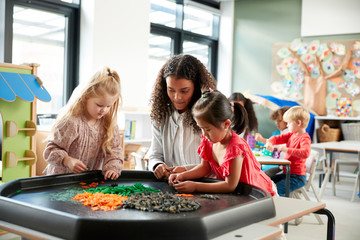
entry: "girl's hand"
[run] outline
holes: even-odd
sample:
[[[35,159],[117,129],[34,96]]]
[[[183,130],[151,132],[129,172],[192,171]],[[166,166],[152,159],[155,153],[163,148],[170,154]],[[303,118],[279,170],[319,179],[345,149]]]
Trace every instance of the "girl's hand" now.
[[[68,156],[66,156],[63,161],[63,165],[64,165],[70,169],[73,173],[80,173],[88,170],[87,166],[81,161],[78,159],[73,158]]]
[[[191,193],[196,191],[196,187],[197,183],[192,181],[184,181],[186,182],[181,182],[174,185],[175,189],[179,192],[184,193]]]
[[[154,171],[154,174],[157,179],[166,178],[168,178],[170,174],[169,169],[169,168],[164,162],[163,164],[159,164]]]
[[[119,176],[119,174],[112,170],[108,170],[105,172],[104,179],[107,180],[107,179],[116,180]]]
[[[174,167],[171,169],[171,173],[181,173],[187,171],[187,169],[185,167],[181,166],[176,166],[178,167]]]
[[[164,175],[164,178],[167,179],[169,178],[171,174],[175,173],[179,173],[187,171],[186,170],[186,168],[181,166],[177,166],[179,167],[167,167]]]
[[[182,174],[180,173],[176,174],[171,174],[169,177],[169,181],[168,179],[169,185],[173,186],[178,183],[182,181],[183,179]]]

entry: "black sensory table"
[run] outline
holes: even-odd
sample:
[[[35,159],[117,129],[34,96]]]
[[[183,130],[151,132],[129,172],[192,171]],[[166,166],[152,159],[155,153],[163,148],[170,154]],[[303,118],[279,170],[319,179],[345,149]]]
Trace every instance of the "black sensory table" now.
[[[92,211],[90,207],[85,207],[80,202],[70,199],[76,195],[76,191],[82,191],[80,182],[91,183],[105,181],[98,186],[126,185],[125,186],[141,183],[145,186],[165,192],[176,193],[175,189],[165,181],[156,179],[151,171],[124,171],[117,180],[104,181],[101,171],[90,171],[79,174],[66,174],[18,179],[0,185],[0,220],[27,229],[31,229],[57,238],[68,239],[105,239],[109,238],[138,239],[210,239],[221,235],[225,233],[275,216],[275,208],[273,200],[269,193],[261,189],[246,184],[240,183],[234,192],[229,194],[211,194],[219,197],[218,200],[207,199],[196,193],[192,200],[200,202],[201,206],[198,210],[190,212],[172,213],[142,211],[133,209],[120,209],[112,211]],[[203,178],[197,181],[209,182],[217,180]]]

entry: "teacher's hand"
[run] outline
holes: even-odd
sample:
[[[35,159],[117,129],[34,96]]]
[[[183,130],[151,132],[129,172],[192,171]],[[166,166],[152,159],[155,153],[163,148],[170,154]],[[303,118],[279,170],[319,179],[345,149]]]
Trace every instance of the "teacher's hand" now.
[[[169,169],[167,165],[164,162],[163,164],[159,164],[154,171],[154,174],[157,179],[160,179],[165,177],[168,178],[169,174],[170,174],[168,169]]]

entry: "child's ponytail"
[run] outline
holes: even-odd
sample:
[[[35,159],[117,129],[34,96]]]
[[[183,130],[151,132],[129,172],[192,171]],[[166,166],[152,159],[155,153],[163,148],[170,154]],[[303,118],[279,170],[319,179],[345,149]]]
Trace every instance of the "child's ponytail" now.
[[[248,124],[248,116],[247,112],[244,107],[240,104],[236,102],[232,102],[231,104],[233,107],[232,125],[232,129],[235,133],[240,134],[242,133],[247,126]]]
[[[246,101],[244,103],[244,107],[247,113],[248,119],[248,129],[251,131],[257,131],[258,127],[258,122],[255,111],[253,106],[253,102],[250,99],[246,98]]]

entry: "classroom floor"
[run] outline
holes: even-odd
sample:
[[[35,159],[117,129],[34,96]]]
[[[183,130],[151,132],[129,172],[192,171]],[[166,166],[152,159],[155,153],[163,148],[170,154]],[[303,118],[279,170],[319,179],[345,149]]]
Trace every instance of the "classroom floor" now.
[[[350,199],[352,196],[355,179],[351,178],[340,177],[340,182],[336,182],[336,196],[333,196],[332,189],[332,183],[327,183],[322,200],[326,204],[326,208],[331,211],[335,218],[335,240],[356,240],[360,239],[360,198],[356,197],[354,201],[350,203]],[[287,240],[293,240],[314,239],[318,240],[322,239],[326,240],[327,228],[327,217],[324,215],[320,215],[325,225],[319,225],[316,219],[313,215],[303,216],[303,220],[301,224],[297,226],[292,222],[289,223],[288,233],[286,234]],[[310,189],[309,196],[314,202],[316,200],[313,193]],[[315,178],[314,182],[318,184],[318,178]]]
[[[352,194],[355,179],[351,178],[346,178],[340,178],[340,182],[336,184],[337,196],[333,196],[331,183],[328,183],[322,199],[322,201],[326,203],[327,208],[331,211],[335,218],[335,234],[336,240],[356,240],[360,239],[360,199],[358,196],[354,202],[349,202]],[[316,219],[312,214],[308,216],[304,216],[302,223],[297,226],[292,222],[289,223],[288,232],[286,236],[288,240],[316,239],[317,240],[326,239],[327,229],[327,216],[320,215],[325,225],[319,225]],[[0,236],[0,240],[16,240],[21,239],[17,235],[11,234],[7,234]],[[311,190],[309,193],[310,198],[315,201],[315,198]],[[314,182],[318,183],[318,179],[316,177]]]

